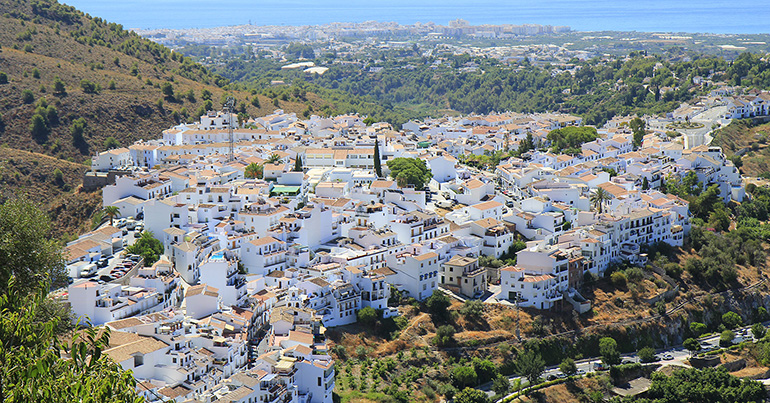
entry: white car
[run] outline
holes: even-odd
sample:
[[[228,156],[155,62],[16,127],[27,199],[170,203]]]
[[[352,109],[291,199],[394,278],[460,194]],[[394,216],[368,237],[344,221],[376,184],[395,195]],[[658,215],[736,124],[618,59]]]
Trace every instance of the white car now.
[[[80,277],[82,278],[86,278],[91,277],[95,275],[97,271],[97,265],[92,263],[93,264],[89,264],[82,269],[80,273]]]

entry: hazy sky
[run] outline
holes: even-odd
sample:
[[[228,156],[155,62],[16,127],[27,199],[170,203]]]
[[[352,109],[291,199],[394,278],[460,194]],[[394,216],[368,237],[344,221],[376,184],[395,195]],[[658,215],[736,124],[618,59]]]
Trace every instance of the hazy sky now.
[[[532,23],[570,26],[578,30],[618,30],[758,33],[770,31],[770,6],[764,1],[733,0],[648,0],[634,1],[612,0],[483,0],[471,1],[449,0],[394,0],[377,2],[370,0],[229,0],[223,1],[189,0],[64,0],[65,2],[93,15],[123,24],[126,28],[189,28],[244,24],[250,22],[259,25],[314,25],[338,21],[347,22],[359,22],[368,20],[391,21],[407,24],[430,21],[445,25],[450,19],[463,18],[474,24],[515,24]]]

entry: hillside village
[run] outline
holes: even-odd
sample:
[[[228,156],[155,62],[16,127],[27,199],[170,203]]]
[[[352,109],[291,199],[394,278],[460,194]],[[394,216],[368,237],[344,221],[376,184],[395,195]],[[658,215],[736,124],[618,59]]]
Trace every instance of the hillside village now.
[[[580,117],[558,114],[494,114],[409,121],[397,132],[387,123],[372,123],[357,115],[301,118],[280,110],[239,123],[234,114],[211,111],[192,124],[181,124],[162,131],[160,138],[96,154],[83,186],[102,187],[103,205],[118,207],[115,218],[69,243],[66,248],[72,281],[65,295],[76,315],[112,329],[111,348],[104,352],[137,377],[139,393],[148,401],[332,402],[336,371],[325,334],[327,329],[356,323],[359,310],[370,307],[386,318],[401,315],[391,296],[396,291],[421,302],[437,291],[455,297],[543,310],[590,311],[592,303],[577,291],[586,276],[599,277],[614,263],[646,264],[645,246],[661,242],[680,247],[691,226],[688,201],[665,192],[664,180],[694,172],[700,183],[717,186],[724,202],[743,200],[745,192],[740,172],[718,147],[702,145],[687,148],[665,130],[650,126],[636,148],[630,117],[617,117],[596,130],[597,138],[566,154],[551,152],[549,134],[558,129],[585,127]],[[418,159],[431,171],[424,189],[392,178],[389,163],[401,158]],[[163,244],[163,254],[152,264],[123,250],[149,233]],[[463,162],[470,156],[492,156],[529,142],[536,146],[483,171]],[[497,268],[481,265],[482,258],[515,257],[515,264]]]

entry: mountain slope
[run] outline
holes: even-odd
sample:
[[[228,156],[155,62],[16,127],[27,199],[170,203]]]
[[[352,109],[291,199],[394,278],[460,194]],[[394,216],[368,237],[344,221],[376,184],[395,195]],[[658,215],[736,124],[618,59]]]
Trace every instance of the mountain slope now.
[[[232,94],[244,107],[242,112],[252,115],[271,111],[274,107],[265,96],[260,100],[261,110],[247,101],[253,96],[245,92],[226,92],[227,81],[181,55],[98,18],[91,18],[69,7],[50,1],[27,1],[1,0],[0,5],[0,71],[8,76],[8,84],[0,84],[0,112],[4,125],[0,140],[12,147],[82,161],[95,152],[104,150],[104,140],[112,135],[124,146],[136,140],[158,137],[159,132],[181,120],[192,120],[202,108],[219,108],[224,94]],[[50,134],[33,137],[29,126],[41,98],[57,109],[59,122],[47,122]],[[70,132],[72,122],[81,117],[86,120],[85,141],[73,138]],[[66,93],[55,94],[54,87],[57,77],[65,84]],[[165,82],[171,85],[173,95],[164,94],[161,89]],[[211,92],[211,100],[207,106],[202,91]],[[290,105],[280,105],[288,110],[297,109]]]

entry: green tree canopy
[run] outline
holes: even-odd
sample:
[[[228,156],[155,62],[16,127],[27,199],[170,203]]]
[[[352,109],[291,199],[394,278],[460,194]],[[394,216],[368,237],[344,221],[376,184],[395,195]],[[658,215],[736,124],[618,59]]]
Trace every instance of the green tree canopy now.
[[[357,311],[357,321],[364,325],[368,327],[373,326],[376,322],[378,318],[377,312],[371,307],[365,307]]]
[[[520,375],[528,380],[530,387],[534,386],[545,370],[545,363],[541,356],[531,349],[528,349],[518,355],[515,365],[517,371]]]
[[[491,381],[497,377],[498,373],[497,368],[493,362],[487,359],[481,359],[475,356],[472,361],[472,365],[478,377],[478,382],[481,384]]]
[[[297,156],[295,160],[294,172],[303,172],[303,166],[302,159],[300,155],[297,155]]]
[[[665,182],[665,186],[666,192],[685,198],[692,196],[699,195],[702,191],[702,185],[698,180],[697,174],[693,171],[689,171],[682,177],[680,177],[675,175],[669,176]]]
[[[453,400],[456,403],[489,403],[490,399],[488,397],[483,391],[467,387],[462,390],[456,394]]]
[[[439,318],[446,318],[448,315],[448,309],[451,304],[451,301],[447,295],[439,290],[434,290],[431,296],[426,299],[425,304],[430,314],[438,317]]]
[[[734,329],[742,324],[742,320],[740,316],[736,313],[732,311],[728,311],[722,315],[722,322],[727,329]]]
[[[637,356],[638,356],[641,362],[645,363],[654,362],[656,359],[655,354],[655,350],[651,347],[647,346],[642,348],[637,352]]]
[[[412,184],[416,189],[420,189],[424,188],[426,183],[430,181],[432,177],[432,173],[424,161],[418,158],[401,158],[392,159],[388,161],[387,165],[391,172],[391,176],[397,181],[399,187],[405,187]]]
[[[735,334],[733,331],[729,330],[724,330],[720,335],[720,337],[719,342],[720,346],[725,347],[732,345]]]
[[[82,89],[84,93],[93,94],[98,92],[100,87],[96,84],[86,79],[82,79],[80,83],[81,89]]]
[[[684,341],[683,346],[686,349],[691,352],[699,351],[701,347],[699,342],[695,339],[691,338],[689,338]]]
[[[652,382],[646,398],[630,397],[624,398],[622,402],[647,403],[671,403],[694,402],[733,403],[764,402],[766,398],[766,392],[761,382],[745,379],[740,379],[731,375],[724,367],[699,369],[687,368],[674,371],[670,377],[660,372],[653,373],[651,378]]]
[[[511,385],[510,381],[506,376],[502,375],[498,375],[493,382],[492,389],[497,395],[504,396],[511,389]]]
[[[451,375],[453,382],[458,389],[460,389],[471,386],[476,386],[478,379],[476,372],[471,366],[459,365],[453,368]]]
[[[284,51],[286,55],[292,57],[296,58],[313,59],[315,58],[315,53],[312,46],[308,44],[293,42],[286,47]]]
[[[66,285],[65,262],[61,247],[56,240],[51,238],[51,224],[49,219],[40,209],[30,202],[17,196],[6,201],[0,208],[0,294],[4,294],[12,276],[16,278],[18,291],[29,292],[35,289],[40,282],[47,282],[56,287]]]
[[[111,136],[110,136],[105,139],[104,144],[104,148],[107,150],[114,149],[122,147],[121,146],[119,142],[115,137]]]
[[[561,363],[559,367],[560,371],[565,374],[569,376],[575,375],[577,372],[577,367],[573,359],[569,358],[565,358]]]
[[[22,102],[25,104],[31,104],[33,103],[35,99],[34,95],[32,91],[28,89],[24,89],[21,93],[22,97]]]
[[[642,144],[643,139],[645,134],[645,127],[646,125],[644,121],[638,117],[636,117],[629,122],[629,126],[632,130],[633,134],[633,139],[634,147],[639,148]]]
[[[38,143],[42,143],[46,142],[50,133],[50,129],[47,124],[45,117],[39,114],[34,114],[32,117],[29,128],[31,133],[33,137]]]
[[[0,297],[0,363],[2,367],[0,381],[0,400],[7,403],[46,402],[62,403],[79,402],[142,402],[135,389],[136,381],[130,371],[123,371],[120,366],[102,352],[109,348],[109,329],[90,328],[73,334],[67,346],[57,338],[56,329],[60,329],[59,318],[40,320],[38,307],[46,301],[47,284],[34,281],[24,284],[14,276],[2,283],[5,291]],[[28,294],[30,287],[37,291]]]
[[[699,337],[707,331],[707,327],[705,324],[698,322],[691,322],[689,326],[689,328],[692,333],[694,337]]]
[[[556,153],[562,153],[577,154],[581,152],[581,144],[595,140],[599,135],[594,127],[585,126],[583,127],[569,126],[564,128],[553,130],[547,135],[547,140],[550,142],[552,151]]]
[[[434,343],[439,346],[446,346],[452,344],[454,341],[455,328],[451,325],[443,325],[438,327],[436,331],[436,335],[434,339]]]
[[[144,231],[139,239],[132,245],[128,248],[128,252],[134,254],[144,257],[144,266],[152,266],[160,257],[163,253],[164,249],[163,245],[160,241],[156,239],[150,231]]]
[[[613,338],[609,337],[602,337],[599,342],[599,350],[602,357],[603,362],[609,365],[615,365],[620,363],[620,354],[618,350],[617,342]]]
[[[59,76],[56,76],[54,79],[53,86],[54,94],[58,95],[62,95],[66,94],[66,88],[65,83],[61,80]]]
[[[161,91],[165,97],[169,99],[173,99],[174,97],[174,90],[173,85],[169,82],[164,82],[161,86]]]

